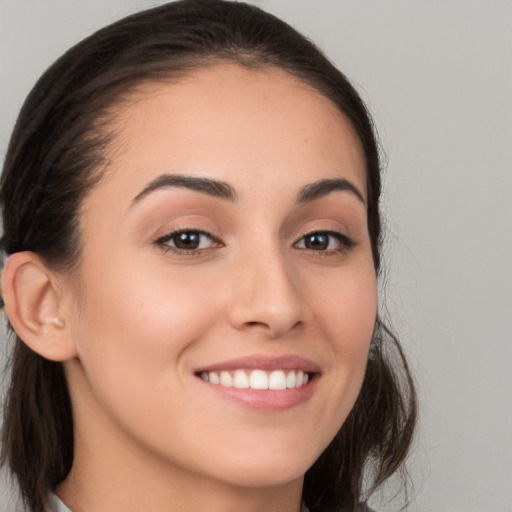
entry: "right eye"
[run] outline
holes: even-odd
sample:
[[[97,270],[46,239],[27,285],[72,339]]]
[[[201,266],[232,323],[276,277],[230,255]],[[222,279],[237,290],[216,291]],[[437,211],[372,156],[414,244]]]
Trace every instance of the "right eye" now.
[[[161,247],[166,251],[168,250],[179,253],[184,253],[199,252],[216,246],[220,246],[220,243],[207,233],[199,230],[179,230],[170,233],[158,239],[155,243]]]

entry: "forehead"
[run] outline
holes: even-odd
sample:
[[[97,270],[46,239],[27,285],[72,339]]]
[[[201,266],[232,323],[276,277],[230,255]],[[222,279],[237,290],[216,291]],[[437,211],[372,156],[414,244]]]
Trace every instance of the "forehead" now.
[[[269,183],[289,178],[292,170],[293,177],[305,183],[321,179],[343,177],[354,181],[365,196],[365,159],[361,144],[351,124],[334,103],[315,89],[284,71],[276,68],[247,69],[235,64],[219,64],[195,70],[176,83],[145,83],[118,104],[114,113],[112,155],[109,176],[121,189],[130,189],[135,196],[138,187],[157,175],[164,173],[193,173],[212,175],[230,182],[240,180],[245,184],[261,185],[262,179]]]

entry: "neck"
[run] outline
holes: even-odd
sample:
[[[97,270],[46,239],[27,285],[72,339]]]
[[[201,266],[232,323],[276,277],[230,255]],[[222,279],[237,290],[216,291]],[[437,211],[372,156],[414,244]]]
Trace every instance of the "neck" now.
[[[67,478],[57,487],[56,494],[73,512],[90,512],[98,510],[132,512],[143,510],[157,510],[161,512],[198,512],[206,510],[212,512],[299,512],[301,508],[302,479],[283,485],[268,487],[238,487],[192,474],[185,478],[183,474],[170,476],[160,474],[156,477],[147,473],[144,468],[129,468],[125,465],[125,470],[112,473],[108,470],[108,464],[102,463],[90,465],[88,460],[75,465]],[[88,472],[87,467],[94,467],[94,473]]]

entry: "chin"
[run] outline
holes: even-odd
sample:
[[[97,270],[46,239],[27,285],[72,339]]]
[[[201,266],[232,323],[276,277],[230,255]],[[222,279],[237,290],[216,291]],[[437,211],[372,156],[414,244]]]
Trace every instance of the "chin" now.
[[[260,471],[254,468],[246,471],[245,469],[235,474],[229,475],[229,479],[225,479],[236,487],[251,488],[267,488],[284,486],[298,480],[302,480],[306,471],[310,467],[306,467],[298,469],[290,465],[285,467],[267,467]]]
[[[305,473],[314,463],[317,457],[312,455],[307,457],[303,454],[296,453],[292,455],[289,453],[284,456],[274,455],[267,457],[256,457],[233,461],[221,468],[218,467],[218,477],[236,486],[243,487],[272,487],[285,485],[298,480],[302,480]]]

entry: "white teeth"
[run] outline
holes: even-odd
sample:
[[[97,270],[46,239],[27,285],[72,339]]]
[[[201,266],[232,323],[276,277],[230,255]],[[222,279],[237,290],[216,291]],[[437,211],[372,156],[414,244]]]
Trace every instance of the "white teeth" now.
[[[273,371],[270,375],[269,380],[269,384],[268,388],[275,390],[282,390],[287,388],[286,376],[283,370],[279,370],[277,371]]]
[[[252,389],[268,389],[268,377],[264,370],[253,370],[250,375],[249,380],[249,384]]]
[[[232,387],[233,385],[233,379],[230,373],[226,371],[221,371],[220,376],[220,384],[225,387]]]
[[[220,384],[220,378],[217,372],[209,372],[209,381],[213,384]]]
[[[233,385],[234,387],[240,389],[245,388],[249,388],[249,378],[246,373],[242,370],[237,370],[234,372]]]
[[[257,390],[281,390],[297,388],[303,386],[309,382],[309,374],[301,370],[276,370],[269,372],[260,369],[248,370],[238,369],[234,371],[219,371],[201,372],[199,376],[203,380],[212,384],[241,389],[251,388]]]
[[[289,372],[289,373],[286,380],[286,387],[288,388],[292,388],[296,387],[296,373],[292,371],[293,372]]]

